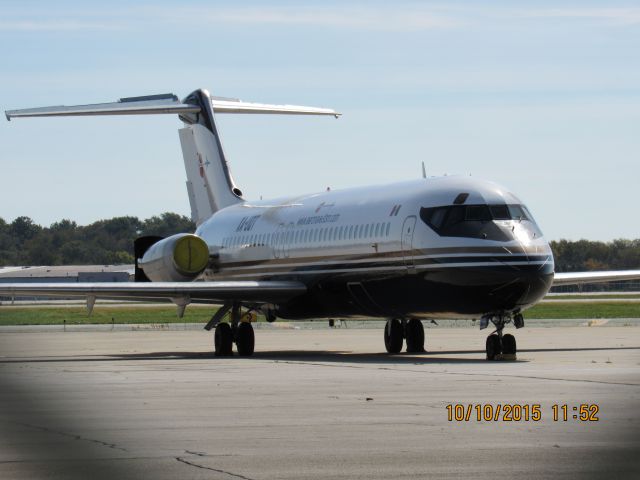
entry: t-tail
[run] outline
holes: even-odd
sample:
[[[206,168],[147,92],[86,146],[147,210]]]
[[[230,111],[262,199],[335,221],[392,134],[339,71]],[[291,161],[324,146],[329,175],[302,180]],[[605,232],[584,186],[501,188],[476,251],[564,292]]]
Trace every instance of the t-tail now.
[[[215,113],[261,114],[329,115],[337,118],[340,114],[330,109],[290,105],[276,105],[244,102],[237,99],[212,97],[207,90],[200,89],[193,92],[181,101],[175,94],[165,94],[123,98],[116,102],[108,103],[72,106],[57,106],[5,111],[7,119],[27,117],[115,115],[177,114],[184,124],[179,133],[187,179],[186,183],[191,209],[191,217],[198,226],[217,211],[231,205],[244,202],[242,191],[237,187],[231,173],[216,124]]]

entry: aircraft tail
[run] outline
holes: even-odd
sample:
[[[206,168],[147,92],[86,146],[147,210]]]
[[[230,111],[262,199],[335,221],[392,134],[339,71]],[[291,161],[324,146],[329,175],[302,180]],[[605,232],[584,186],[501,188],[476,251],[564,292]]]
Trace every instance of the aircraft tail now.
[[[337,117],[341,114],[329,109],[288,105],[277,105],[243,102],[237,99],[213,97],[203,88],[190,93],[182,102],[174,94],[167,94],[122,98],[118,102],[75,106],[59,106],[5,111],[7,120],[24,117],[114,115],[177,114],[185,125],[179,132],[187,179],[187,188],[191,209],[191,217],[198,226],[217,211],[231,205],[243,202],[242,193],[233,180],[216,125],[214,113],[261,114],[329,115]]]
[[[231,174],[230,170],[217,128],[209,94],[204,90],[198,90],[190,94],[183,103],[199,105],[200,111],[194,115],[185,114],[180,117],[185,123],[185,127],[179,130],[179,134],[187,179],[186,183],[191,209],[191,218],[198,226],[217,211],[228,206],[245,201],[242,197],[242,192],[236,185]]]

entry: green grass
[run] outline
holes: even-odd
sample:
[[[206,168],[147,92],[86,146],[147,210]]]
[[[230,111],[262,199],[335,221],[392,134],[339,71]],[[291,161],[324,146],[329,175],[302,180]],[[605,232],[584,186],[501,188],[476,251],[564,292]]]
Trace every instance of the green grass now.
[[[0,306],[0,325],[61,325],[65,322],[70,325],[79,324],[134,324],[157,323],[206,323],[211,317],[217,307],[188,307],[183,319],[177,319],[176,308],[171,306],[145,307],[126,307],[118,308],[97,305],[94,310],[92,315],[88,316],[85,307],[73,307],[65,308],[48,306],[37,308],[5,307]],[[589,303],[555,302],[539,304],[525,312],[525,319],[587,319],[610,318],[640,318],[640,303],[610,302],[604,301]]]
[[[530,309],[524,312],[525,319],[547,319],[551,318],[556,319],[586,319],[609,318],[640,318],[640,304],[632,302],[603,302],[578,303],[574,302],[563,302],[541,303]]]
[[[207,323],[218,307],[204,308],[193,308],[188,307],[183,318],[179,319],[176,313],[176,307],[167,306],[149,307],[128,307],[116,308],[97,305],[89,317],[85,307],[70,307],[66,308],[54,307],[28,308],[12,307],[13,308],[0,307],[0,325],[54,325],[66,323],[71,324],[109,324],[114,323],[118,324],[141,323]]]

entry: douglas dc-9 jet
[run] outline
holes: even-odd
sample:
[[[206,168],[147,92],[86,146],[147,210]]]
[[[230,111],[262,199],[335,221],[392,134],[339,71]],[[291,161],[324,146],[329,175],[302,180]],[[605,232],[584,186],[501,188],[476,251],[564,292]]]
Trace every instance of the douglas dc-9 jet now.
[[[329,191],[249,202],[234,182],[216,125],[215,113],[286,114],[340,116],[335,110],[300,106],[259,104],[212,96],[205,90],[196,90],[181,101],[173,94],[123,98],[114,103],[22,109],[5,112],[8,119],[23,117],[103,115],[176,114],[184,124],[179,133],[187,179],[186,185],[196,231],[163,238],[145,236],[135,241],[136,281],[128,283],[0,284],[0,295],[56,295],[85,297],[90,311],[97,297],[143,299],[169,299],[177,305],[180,317],[190,302],[222,304],[205,328],[215,328],[214,341],[216,355],[231,355],[234,342],[239,355],[252,355],[255,343],[252,322],[260,312],[270,321],[281,319],[385,317],[384,343],[388,353],[399,353],[406,341],[406,352],[424,352],[425,338],[422,319],[480,319],[480,329],[492,323],[496,330],[486,338],[486,359],[516,358],[516,340],[512,334],[503,334],[504,326],[512,322],[516,329],[524,325],[523,312],[541,300],[554,285],[640,278],[640,270],[619,272],[554,273],[554,262],[551,250],[528,207],[508,189],[494,183],[465,176],[433,177],[393,184]]]

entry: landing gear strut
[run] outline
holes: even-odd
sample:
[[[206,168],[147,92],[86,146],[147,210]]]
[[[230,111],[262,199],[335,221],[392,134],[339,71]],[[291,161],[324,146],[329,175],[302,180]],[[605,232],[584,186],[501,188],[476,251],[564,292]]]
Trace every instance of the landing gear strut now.
[[[483,317],[481,324],[481,328],[485,328],[490,320],[495,326],[497,330],[486,338],[486,352],[487,360],[515,360],[517,351],[516,341],[514,336],[510,334],[502,334],[504,326],[511,321],[511,317],[506,315],[492,315]],[[524,327],[524,320],[521,314],[516,314],[513,319],[514,325],[518,328]]]

